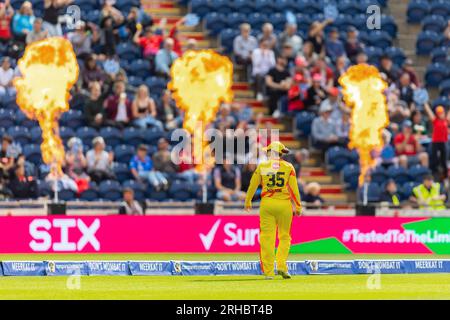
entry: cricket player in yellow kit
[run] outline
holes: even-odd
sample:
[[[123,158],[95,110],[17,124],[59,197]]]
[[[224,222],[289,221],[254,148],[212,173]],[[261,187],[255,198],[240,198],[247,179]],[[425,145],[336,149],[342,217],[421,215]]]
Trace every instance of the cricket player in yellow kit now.
[[[275,251],[275,245],[277,230],[279,243],[276,257],[277,273],[286,279],[291,278],[287,268],[287,260],[291,243],[291,226],[294,213],[299,216],[302,211],[301,203],[296,174],[294,167],[289,163],[281,159],[282,154],[290,152],[282,143],[277,141],[271,143],[268,147],[264,149],[268,155],[268,160],[259,164],[252,176],[245,200],[245,209],[249,212],[251,208],[252,199],[258,187],[262,186],[260,209],[260,249],[261,267],[266,279],[273,279],[274,275]]]

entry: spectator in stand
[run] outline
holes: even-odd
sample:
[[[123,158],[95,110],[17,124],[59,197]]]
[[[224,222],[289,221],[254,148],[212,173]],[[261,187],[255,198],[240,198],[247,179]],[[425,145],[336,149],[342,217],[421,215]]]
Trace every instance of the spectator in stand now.
[[[97,65],[97,61],[93,55],[88,55],[84,61],[84,64],[82,69],[81,70],[81,75],[83,86],[83,87],[87,89],[88,88],[90,83],[94,82],[98,82],[102,87],[104,83],[107,79],[107,75],[100,66]]]
[[[322,102],[323,101],[327,98],[327,94],[325,89],[322,86],[322,76],[319,74],[314,74],[312,78],[312,86],[308,88],[307,93],[307,97],[304,102],[305,102],[305,106],[307,110],[317,112],[318,109]]]
[[[33,30],[28,33],[26,37],[26,44],[29,44],[33,42],[42,40],[48,37],[48,31],[42,29],[42,25],[43,21],[41,18],[36,18],[34,21],[33,26]]]
[[[32,7],[32,3],[26,0],[21,6],[18,12],[14,16],[12,22],[12,28],[15,38],[20,41],[25,41],[26,36],[29,32],[33,30],[33,25],[35,18]]]
[[[325,201],[320,195],[321,186],[316,182],[311,182],[306,185],[305,189],[305,193],[301,200],[308,204],[307,205],[308,207],[312,206],[314,207],[318,207],[324,204],[326,202]]]
[[[5,180],[3,177],[0,177],[0,201],[8,200],[9,199],[13,197],[13,195],[10,189],[9,189]]]
[[[421,185],[415,187],[411,196],[410,199],[413,203],[418,204],[422,209],[435,210],[442,210],[446,208],[445,204],[446,198],[445,192],[445,188],[442,188],[440,183],[434,181],[434,179],[432,175],[425,176]]]
[[[337,134],[337,130],[336,123],[331,119],[332,107],[329,105],[321,105],[319,112],[319,117],[317,117],[313,120],[312,125],[311,132],[313,141],[313,145],[323,151],[325,151],[330,147],[338,144],[339,140]]]
[[[269,44],[268,40],[262,40],[260,43],[260,47],[255,49],[252,54],[251,61],[252,59],[252,75],[254,80],[255,86],[255,96],[258,101],[262,101],[264,98],[264,91],[265,77],[271,68],[272,69],[275,65],[275,55]]]
[[[441,169],[442,171],[442,177],[447,180],[448,174],[448,169],[447,164],[448,152],[447,148],[448,138],[449,130],[448,132],[448,127],[450,123],[450,113],[446,114],[445,108],[442,106],[438,106],[434,113],[427,102],[424,106],[426,112],[429,119],[432,124],[432,138],[431,151],[430,168],[434,174],[438,174]]]
[[[332,112],[331,117],[333,121],[337,122],[342,118],[342,114],[346,111],[350,111],[345,105],[342,100],[340,94],[339,89],[336,87],[331,87],[328,91],[328,95],[327,99],[326,99],[321,102],[321,106],[327,104],[331,106],[332,110]]]
[[[116,26],[121,25],[124,21],[124,17],[121,11],[114,7],[115,1],[116,0],[105,0],[101,12],[101,20],[102,20],[106,17],[112,17]]]
[[[332,68],[329,67],[327,63],[325,58],[318,58],[314,66],[311,70],[311,74],[315,75],[316,74],[320,75],[321,77],[321,85],[325,88],[330,88],[333,86],[334,78],[334,74]]]
[[[112,166],[114,158],[114,153],[105,151],[105,142],[103,138],[99,136],[93,139],[92,143],[93,145],[93,149],[89,150],[86,155],[87,167],[87,171],[93,182],[100,183],[105,180],[116,179],[112,169]]]
[[[171,157],[171,153],[169,150],[169,145],[168,141],[164,138],[160,138],[158,141],[158,151],[154,153],[152,157],[153,165],[155,170],[163,173],[166,178],[173,177],[178,171],[178,166],[172,161]]]
[[[116,53],[116,48],[118,33],[118,26],[114,20],[113,16],[109,15],[103,18],[100,23],[100,38],[101,52],[107,57],[113,57]]]
[[[172,98],[172,94],[170,90],[164,90],[164,91],[160,100],[161,101],[158,107],[158,113],[157,111],[158,120],[163,123],[166,130],[170,130],[181,127],[182,123],[183,123],[183,119],[180,115],[179,110],[176,106],[175,102]]]
[[[365,52],[361,52],[357,54],[355,64],[359,64],[368,63],[368,57],[366,53]]]
[[[280,50],[279,55],[286,58],[287,60],[287,68],[289,71],[293,69],[295,66],[295,61],[296,57],[294,53],[293,46],[291,42],[288,41],[284,43]]]
[[[392,134],[386,129],[382,131],[382,138],[384,143],[383,147],[379,153],[377,160],[377,163],[385,168],[387,168],[399,160],[396,157],[396,153],[394,148],[391,143]]]
[[[305,85],[305,89],[311,85],[312,81],[310,72],[308,68],[308,62],[303,55],[298,55],[295,60],[294,75],[294,76],[298,74],[302,76],[303,80],[302,78],[301,84]]]
[[[237,129],[241,129],[245,130],[250,123],[253,122],[253,112],[252,108],[247,105],[243,103],[237,102],[232,102],[230,108],[230,115],[234,118],[234,122],[237,124],[236,127]]]
[[[79,192],[77,183],[70,177],[66,174],[63,172],[62,174],[58,172],[58,170],[56,164],[52,164],[50,167],[50,171],[45,178],[45,180],[50,186],[52,191],[55,192],[59,192],[65,190],[69,190],[75,192],[73,193],[77,193]]]
[[[17,165],[14,170],[14,174],[9,184],[9,188],[11,191],[15,199],[19,200],[26,199],[36,199],[38,196],[38,186],[36,180],[33,176],[29,176],[25,175],[25,170],[24,165]]]
[[[287,109],[288,113],[299,111],[305,109],[304,102],[306,98],[307,86],[304,82],[304,78],[302,74],[296,73],[294,76],[292,85],[288,92],[288,100]]]
[[[336,61],[333,70],[334,68],[333,75],[334,73],[333,85],[336,87],[340,86],[339,82],[339,78],[346,72],[349,65],[349,61],[345,55],[341,55],[343,56],[338,57]]]
[[[161,121],[157,120],[158,115],[156,106],[154,101],[149,94],[149,90],[147,86],[143,84],[144,85],[139,86],[137,93],[132,103],[133,123],[139,127],[143,129],[150,127],[156,127],[163,130],[163,125]]]
[[[5,0],[5,2],[4,3],[0,3],[0,42],[3,43],[9,43],[12,37],[11,30],[11,21],[14,15],[14,10],[10,3],[10,0]]]
[[[81,140],[76,137],[72,137],[67,144],[69,149],[66,153],[66,157],[65,170],[68,176],[73,179],[77,186],[78,192],[81,193],[89,188],[90,177],[87,173],[87,160],[83,152],[83,144]]]
[[[344,45],[340,39],[339,38],[339,32],[337,28],[333,27],[334,28],[331,28],[327,39],[325,45],[326,51],[326,55],[334,62],[336,62],[337,58],[346,55],[346,53]]]
[[[308,41],[312,43],[313,44],[314,52],[323,57],[325,54],[325,49],[324,30],[327,26],[333,22],[333,20],[329,19],[326,20],[322,22],[318,21],[313,22],[310,26],[308,33]]]
[[[72,3],[75,0],[44,0],[43,26],[43,27],[48,33],[48,37],[58,36],[62,36],[63,34],[61,26],[59,22],[59,14],[62,9]]]
[[[174,46],[174,42],[172,38],[167,38],[164,42],[163,48],[158,51],[155,58],[155,69],[157,73],[161,76],[166,78],[170,78],[170,69],[173,63],[179,56],[173,51]]]
[[[277,37],[275,33],[273,31],[273,25],[270,23],[264,23],[262,27],[262,32],[258,37],[258,42],[260,43],[263,41],[267,41],[268,47],[271,51],[276,49],[277,41]]]
[[[1,60],[0,75],[0,101],[3,97],[8,96],[12,97],[16,95],[16,90],[13,84],[14,75],[14,71],[11,67],[10,59],[9,57],[5,57]]]
[[[303,46],[303,49],[300,55],[301,56],[304,58],[305,63],[305,67],[315,65],[316,62],[319,57],[319,53],[318,55],[314,50],[314,44],[310,41],[306,41]]]
[[[160,34],[155,34],[150,26],[145,29],[145,34],[141,38],[142,28],[138,27],[136,32],[133,38],[133,41],[142,48],[144,58],[148,59],[152,61],[160,49],[161,45],[164,41],[164,37]]]
[[[241,173],[240,169],[232,164],[226,156],[225,156],[223,165],[215,166],[213,174],[215,187],[217,191],[217,199],[225,201],[243,201],[245,198],[245,192],[241,191]]]
[[[240,34],[234,39],[233,44],[233,51],[235,60],[238,65],[241,65],[245,68],[247,77],[248,79],[251,71],[251,66],[252,62],[251,60],[252,52],[258,47],[258,43],[255,37],[250,34],[251,30],[251,26],[247,23],[240,24]]]
[[[278,117],[280,115],[280,111],[278,109],[278,103],[282,97],[287,97],[287,93],[291,86],[291,82],[292,82],[290,74],[286,67],[287,65],[287,59],[281,56],[276,59],[276,66],[270,69],[266,77],[265,82],[267,90],[268,101],[268,105],[270,113],[271,114]]]
[[[393,63],[391,58],[387,55],[383,55],[380,59],[380,65],[379,70],[380,72],[385,74],[389,83],[389,84],[394,83],[397,81],[399,74],[398,70]]]
[[[183,17],[176,22],[174,26],[170,29],[168,37],[173,40],[174,43],[173,50],[178,56],[179,57],[183,55],[183,52],[181,42],[182,40],[178,29],[185,21],[185,17]]]
[[[411,119],[412,123],[413,133],[419,141],[420,142],[429,140],[428,133],[427,124],[424,119],[423,120],[422,113],[418,110],[414,110],[411,114]]]
[[[164,175],[160,171],[156,171],[153,166],[153,162],[148,154],[148,148],[144,145],[140,145],[135,156],[131,159],[130,164],[130,169],[132,174],[137,181],[144,182],[149,182],[158,192],[162,189],[167,190],[168,188],[168,181]]]
[[[9,176],[9,171],[13,168],[15,164],[15,160],[11,153],[11,149],[13,141],[12,137],[8,135],[4,134],[1,140],[0,159],[0,178],[5,178],[6,180]]]
[[[428,167],[428,156],[426,152],[421,152],[422,148],[419,142],[416,138],[412,133],[412,124],[410,120],[404,120],[402,127],[402,131],[395,136],[394,141],[394,145],[396,152],[397,156],[417,157],[423,166],[426,163]]]
[[[104,101],[107,119],[113,121],[117,127],[122,128],[127,125],[131,122],[133,118],[132,107],[132,103],[127,97],[125,90],[125,83],[122,81],[118,81],[114,83],[114,94],[109,96],[105,102]]]
[[[122,215],[144,215],[144,211],[142,207],[139,202],[135,200],[134,195],[134,190],[131,188],[124,188],[123,191],[123,201],[120,206],[119,209],[119,214]]]
[[[151,16],[145,13],[140,11],[141,10],[137,7],[132,7],[128,15],[124,24],[128,37],[131,40],[138,30],[138,28],[147,27],[151,27],[153,24],[153,20]]]
[[[287,23],[285,27],[285,29],[280,35],[278,41],[279,49],[281,52],[281,48],[287,43],[289,43],[292,47],[294,57],[295,56],[300,52],[301,52],[303,44],[303,41],[301,37],[297,35],[297,24],[293,23]]]
[[[94,44],[99,40],[100,36],[98,31],[98,27],[94,24],[89,22],[87,24],[83,21],[79,20],[75,25],[75,30],[67,34],[67,38],[71,43],[73,47],[75,53],[79,59],[86,59],[87,56],[91,56],[93,51],[92,46]],[[88,25],[89,29],[86,29]]]
[[[399,101],[398,98],[395,98],[388,102],[388,107],[389,117],[390,121],[396,123],[400,124],[410,117],[411,113],[406,102],[402,101]]]
[[[106,119],[106,111],[104,107],[104,102],[109,94],[107,89],[102,94],[102,88],[100,82],[91,82],[89,85],[90,94],[85,103],[84,110],[84,115],[89,126],[94,127],[98,129],[103,126],[114,126],[114,121]]]
[[[241,175],[241,191],[245,192],[247,191],[250,184],[251,178],[257,166],[256,164],[252,162],[247,162],[243,167]],[[257,196],[259,196],[261,192],[260,187],[259,189],[258,187]]]
[[[398,84],[398,88],[400,93],[399,98],[402,101],[406,102],[409,108],[413,110],[414,102],[414,97],[415,85],[411,83],[409,73],[403,73],[400,77]]]
[[[231,114],[231,106],[228,104],[222,104],[217,115],[217,117],[215,123],[216,128],[231,129],[236,127],[236,120]]]
[[[337,119],[336,120],[336,134],[338,138],[339,144],[344,146],[348,145],[349,140],[350,126],[351,126],[350,121],[350,112],[346,110],[345,111],[341,113],[341,117]]]
[[[409,75],[411,83],[416,87],[420,87],[420,81],[414,68],[414,64],[412,60],[409,58],[408,58],[404,61],[401,72],[406,73]]]
[[[284,159],[293,165],[296,173],[297,173],[297,177],[298,184],[302,185],[303,184],[301,180],[301,174],[302,164],[308,160],[309,156],[309,152],[308,150],[303,148],[303,149],[295,151],[295,152],[288,154],[284,157]]]
[[[389,203],[391,207],[396,207],[400,206],[400,201],[401,197],[397,190],[397,186],[394,180],[393,179],[389,179],[386,183],[385,185],[385,189],[381,195],[380,198],[380,202],[384,202]]]
[[[356,63],[356,58],[358,54],[362,52],[364,48],[364,45],[359,41],[358,36],[358,32],[356,28],[352,26],[350,26],[347,31],[347,35],[345,45],[345,51],[347,56],[350,60],[352,63]]]

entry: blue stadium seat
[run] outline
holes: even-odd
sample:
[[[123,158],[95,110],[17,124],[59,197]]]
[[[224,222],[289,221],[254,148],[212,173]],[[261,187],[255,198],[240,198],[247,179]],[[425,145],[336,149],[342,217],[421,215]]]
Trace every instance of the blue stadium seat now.
[[[252,29],[256,30],[260,30],[263,24],[267,22],[270,22],[268,16],[264,14],[260,14],[260,13],[255,12],[253,13],[248,15],[248,22],[252,27]]]
[[[215,0],[210,2],[211,10],[211,11],[222,14],[226,15],[230,14],[235,11],[234,10],[233,6],[231,1],[227,0]]]
[[[448,69],[446,65],[445,64],[437,63],[433,63],[428,66],[426,70],[425,77],[425,81],[427,86],[432,87],[438,87],[441,82],[448,76]]]
[[[146,188],[146,186],[144,184],[132,179],[130,179],[123,182],[122,185],[123,188],[131,188],[134,192],[134,196],[137,201],[141,201],[145,200]]]
[[[337,18],[335,19],[331,25],[326,28],[326,32],[328,32],[331,27],[335,27],[339,29],[339,31],[344,33],[343,41],[346,37],[346,32],[350,26],[354,26],[356,24],[355,23],[352,16],[351,15],[343,14],[339,14]]]
[[[273,2],[274,11],[279,13],[283,13],[283,14],[288,11],[294,13],[299,11],[300,7],[299,3],[294,0],[278,0]]]
[[[311,15],[318,14],[323,12],[323,8],[318,1],[312,0],[298,0],[297,2],[298,4],[299,12],[306,15]]]
[[[407,200],[412,194],[412,192],[415,187],[421,183],[419,182],[411,181],[404,184],[399,188],[399,192],[402,199],[403,200]]]
[[[38,125],[38,122],[33,120],[31,120],[19,109],[18,109],[15,114],[15,121],[16,125],[17,125],[28,128],[29,129]]]
[[[114,152],[115,160],[120,163],[124,163],[128,165],[131,159],[134,155],[135,153],[135,149],[133,146],[122,144],[123,145],[119,145],[114,148]]]
[[[364,50],[368,58],[368,62],[372,64],[378,64],[380,60],[380,59],[384,52],[382,48],[375,47],[371,46],[367,47]]]
[[[30,133],[32,142],[36,144],[41,144],[42,140],[42,131],[40,127],[38,126],[37,126],[30,129]]]
[[[76,195],[74,191],[67,189],[63,189],[58,192],[58,196],[59,200],[64,201],[72,201],[76,200]]]
[[[205,27],[209,32],[211,35],[216,36],[220,33],[222,29],[227,28],[228,24],[226,17],[223,13],[211,12],[206,15],[204,20],[205,22]]]
[[[99,186],[99,194],[101,198],[111,201],[118,201],[118,200],[122,199],[122,188],[119,182],[117,181],[110,180],[106,180],[106,181],[101,182]]]
[[[138,9],[141,5],[141,4],[140,0],[116,0],[115,7],[126,15],[130,11],[132,7],[138,7]]]
[[[62,114],[64,115],[61,116],[60,122],[62,126],[66,126],[72,128],[77,128],[83,125],[84,123],[84,119],[83,112],[80,110],[72,110],[72,109]]]
[[[395,47],[389,47],[385,49],[384,53],[388,55],[397,66],[401,67],[406,58],[406,56],[404,52],[401,48]]]
[[[270,23],[273,25],[275,31],[280,32],[283,30],[284,30],[286,23],[286,15],[282,13],[274,13],[269,16]]]
[[[147,77],[150,73],[150,63],[148,60],[138,59],[134,61],[128,66],[128,71],[130,74],[128,75],[132,75],[143,79]]]
[[[388,32],[377,30],[376,30],[369,33],[369,44],[376,47],[380,48],[385,49],[391,46],[392,44],[392,39]]]
[[[449,98],[445,96],[440,96],[442,97],[439,97],[434,100],[433,100],[431,105],[433,109],[440,105],[444,106],[446,109],[450,109],[450,98]]]
[[[231,3],[233,10],[233,12],[237,12],[245,14],[251,14],[249,13],[255,12],[255,7],[251,1],[245,0],[235,0]]]
[[[38,190],[39,196],[42,197],[50,197],[52,193],[52,190],[48,182],[47,182],[43,180],[37,180]]]
[[[80,8],[83,14],[83,16],[89,13],[90,12],[97,10],[98,8],[96,1],[88,0],[75,0],[74,3],[76,5]]]
[[[342,0],[338,2],[338,9],[341,14],[351,15],[353,16],[361,13],[361,9],[357,2],[353,0]]]
[[[447,21],[444,17],[436,15],[432,15],[425,17],[422,22],[422,27],[423,31],[432,31],[438,33],[443,32],[447,25]]]
[[[61,138],[65,143],[71,138],[75,136],[76,136],[75,132],[72,128],[68,127],[60,127],[59,132]]]
[[[420,23],[425,16],[430,12],[430,6],[427,0],[416,0],[414,1],[409,2],[407,10],[407,21],[410,23]]]
[[[38,166],[43,163],[42,162],[41,150],[40,145],[34,144],[27,144],[23,146],[22,151],[26,159],[37,166]]]
[[[368,184],[367,189],[367,201],[371,203],[378,202],[380,201],[381,192],[381,188],[380,187],[377,183],[372,182]],[[358,191],[358,200],[362,202],[364,195],[363,196],[364,191],[364,188],[359,188]]]
[[[275,4],[273,0],[256,0],[254,1],[254,5],[255,9],[254,12],[258,12],[262,14],[271,14],[275,12]]]
[[[431,31],[424,31],[418,34],[416,45],[416,53],[419,55],[426,55],[430,54],[432,50],[440,44],[441,40],[441,36],[435,32]]]
[[[359,165],[351,164],[347,164],[343,169],[341,173],[342,177],[342,180],[345,182],[347,191],[348,190],[356,190],[358,186],[358,180],[360,172],[360,168]]]
[[[83,144],[88,146],[91,147],[92,145],[92,140],[99,135],[98,131],[92,127],[84,126],[85,127],[78,128],[76,131],[76,136],[82,140]]]
[[[168,193],[165,191],[158,191],[151,189],[147,192],[146,196],[151,200],[156,201],[167,201],[168,199]]]
[[[355,2],[359,2],[360,10],[360,12],[365,14],[367,12],[367,8],[372,5],[380,5],[380,2],[377,0],[360,0]]]
[[[247,22],[247,15],[239,12],[233,12],[232,14],[228,15],[226,20],[227,26],[227,28],[230,28],[234,30],[237,30],[238,26],[243,23],[246,22]],[[222,32],[219,33],[222,34]]]
[[[200,17],[201,18],[202,18],[208,13],[212,11],[210,4],[208,0],[193,0],[191,1],[190,2],[190,12],[194,13]]]
[[[387,170],[387,174],[389,178],[393,179],[397,184],[402,185],[407,182],[411,180],[407,170],[403,167],[393,165]]]
[[[119,57],[127,61],[132,61],[141,58],[141,51],[137,46],[132,43],[129,43],[125,42],[123,43],[119,43],[117,46],[116,50]],[[122,67],[124,67],[122,64],[122,60],[121,63]]]
[[[450,48],[448,47],[442,46],[436,48],[431,51],[431,56],[433,64],[434,63],[446,63],[448,55],[449,57],[450,55]]]
[[[12,126],[14,127],[9,127],[7,130],[7,134],[11,136],[13,138],[14,142],[16,142],[22,145],[23,146],[29,144],[31,140],[31,136],[29,131],[26,127],[16,126]]]
[[[113,167],[114,172],[117,179],[121,183],[132,178],[132,176],[128,163],[116,162]]]
[[[131,145],[136,147],[144,142],[143,134],[143,130],[130,127],[131,128],[126,128],[123,132],[123,141],[127,143],[125,144]]]
[[[382,15],[381,18],[381,26],[382,30],[387,32],[390,36],[390,37],[395,38],[397,37],[398,28],[396,23],[393,17],[388,15]]]
[[[348,149],[336,146],[331,148],[326,152],[326,153],[325,157],[327,164],[331,166],[331,171],[336,172],[340,172],[346,165],[350,164],[350,157],[349,153],[350,153]]]
[[[349,151],[349,158],[352,164],[359,164],[359,154],[357,150],[355,149]]]
[[[224,49],[224,53],[229,54],[233,52],[233,43],[234,39],[239,33],[239,31],[235,29],[228,28],[221,31],[219,37],[220,46]]]
[[[411,178],[416,182],[422,183],[423,179],[426,175],[431,174],[431,170],[427,167],[425,167],[420,165],[416,165],[409,168],[408,173]]]
[[[151,145],[156,146],[159,139],[163,137],[165,137],[165,132],[157,128],[151,128],[144,130],[144,132],[142,133],[144,140],[145,143],[151,146]]]
[[[381,166],[379,166],[371,170],[371,181],[380,185],[385,182],[388,178],[388,176],[385,168]]]
[[[122,142],[122,135],[119,129],[112,127],[103,127],[105,128],[101,128],[99,133],[104,139],[107,145],[114,147],[118,145]]]
[[[449,96],[450,94],[450,78],[447,78],[447,79],[441,82],[439,86],[440,94],[442,96]]]
[[[79,197],[80,200],[85,201],[95,201],[99,199],[99,197],[100,197],[98,192],[97,189],[93,188],[89,188],[81,193]]]
[[[306,32],[307,32],[312,22],[313,22],[312,17],[309,16],[305,14],[302,14],[298,13],[300,14],[296,14],[297,26],[298,30],[300,30]]]
[[[137,76],[129,76],[128,79],[128,84],[134,87],[138,87],[144,83],[144,81],[141,77]]]
[[[149,89],[150,93],[157,92],[155,93],[161,94],[166,88],[167,90],[167,84],[166,80],[159,77],[153,76],[149,77],[145,80],[145,83]]]
[[[0,127],[7,128],[14,126],[14,114],[13,110],[7,109],[0,109]]]
[[[101,12],[98,10],[90,10],[92,11],[88,11],[85,16],[85,20],[88,22],[90,22],[98,25],[100,22]]]
[[[177,201],[187,201],[191,199],[192,199],[193,195],[192,194],[191,189],[187,183],[176,180],[172,182],[168,191],[169,195],[169,197]]]
[[[450,9],[448,0],[434,0],[431,2],[430,9],[430,14],[440,16],[444,18],[448,19],[450,15]]]
[[[312,122],[316,116],[315,115],[314,113],[305,111],[302,111],[297,114],[296,113],[295,122],[295,127],[300,136],[307,137],[310,135]]]

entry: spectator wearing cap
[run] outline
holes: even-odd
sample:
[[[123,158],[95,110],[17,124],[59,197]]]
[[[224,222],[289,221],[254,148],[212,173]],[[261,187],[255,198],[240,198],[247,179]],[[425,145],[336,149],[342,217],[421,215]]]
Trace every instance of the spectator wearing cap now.
[[[147,182],[155,188],[155,190],[159,191],[162,189],[168,190],[168,181],[162,172],[155,170],[152,160],[148,154],[148,147],[145,145],[140,145],[135,156],[130,160],[130,169],[132,174],[137,181],[142,182]]]
[[[276,63],[275,59],[275,55],[272,49],[271,49],[267,40],[261,40],[259,48],[255,49],[252,53],[252,75],[254,80],[255,86],[255,96],[258,101],[262,101],[264,97],[264,89],[265,77],[271,68],[272,69]]]
[[[134,99],[132,103],[133,121],[134,124],[143,129],[150,127],[155,127],[163,131],[163,125],[161,121],[157,120],[157,110],[156,105],[152,97],[150,96],[148,87],[146,85],[142,84],[138,89]]]
[[[347,111],[347,109],[341,98],[339,90],[337,87],[331,87],[328,91],[328,96],[326,99],[321,102],[321,105],[325,104],[329,104],[331,106],[332,110],[331,118],[336,122],[340,119],[342,118],[343,111]]]
[[[303,78],[302,83],[308,86],[311,85],[312,81],[311,80],[311,76],[310,72],[308,68],[308,62],[304,56],[300,55],[298,55],[295,59],[294,75],[300,74]]]
[[[84,21],[81,20],[76,22],[74,31],[72,31],[67,34],[67,38],[71,43],[73,47],[74,51],[78,58],[85,59],[93,53],[92,45],[98,42],[100,38],[98,28],[95,24],[91,23],[86,24]]]
[[[448,127],[450,123],[450,113],[446,114],[445,108],[442,106],[438,106],[434,113],[427,102],[424,106],[426,112],[429,119],[432,124],[432,138],[430,160],[430,168],[434,174],[438,173],[441,168],[442,170],[442,176],[446,179],[448,175],[448,169],[447,164],[448,152],[447,148],[448,138]]]
[[[116,81],[114,84],[114,93],[107,98],[104,103],[105,107],[105,111],[107,116],[107,119],[113,121],[118,127],[122,127],[127,125],[132,121],[133,117],[131,102],[128,98],[125,89],[125,83],[122,81]]]
[[[134,197],[134,190],[131,188],[124,188],[123,191],[123,200],[119,208],[119,214],[122,215],[143,215],[144,211],[141,205]]]
[[[166,138],[159,138],[157,146],[158,150],[154,153],[152,157],[153,165],[155,170],[163,173],[167,177],[173,177],[178,171],[178,166],[172,161],[171,154],[169,150],[169,144]]]
[[[6,96],[10,96],[11,97],[15,96],[16,92],[16,90],[13,84],[14,75],[14,71],[11,67],[11,62],[9,57],[3,57],[1,61],[0,72],[0,99]]]
[[[16,39],[24,42],[27,34],[33,30],[33,25],[35,18],[33,11],[32,4],[29,0],[22,3],[22,4],[18,12],[17,11],[12,20],[12,27],[13,33]]]
[[[331,119],[332,107],[328,105],[322,105],[319,110],[319,117],[317,117],[313,120],[311,130],[313,145],[323,151],[325,151],[330,147],[338,144],[339,140],[337,133],[337,127],[335,122]]]
[[[300,73],[296,73],[293,78],[293,82],[288,92],[288,96],[287,111],[290,113],[302,110],[305,108],[304,103],[305,98],[306,100],[307,90],[307,84],[304,83],[304,76]]]
[[[217,199],[225,201],[243,201],[245,198],[245,192],[241,191],[241,171],[239,167],[235,166],[225,157],[223,164],[215,167],[213,172],[214,182],[215,187],[217,191]]]
[[[441,187],[441,184],[437,182],[434,182],[434,179],[432,175],[428,175],[423,178],[423,183],[415,187],[411,196],[410,199],[412,202],[418,204],[420,208],[424,209],[433,210],[442,210],[446,208],[445,203],[446,200],[445,189]]]
[[[326,54],[334,62],[336,61],[338,57],[346,55],[346,53],[344,45],[340,39],[339,38],[339,32],[337,28],[333,27],[334,28],[331,28],[325,44]]]
[[[11,5],[9,0],[5,0],[5,2],[0,3],[0,42],[5,43],[9,43],[12,37],[11,28],[11,21],[13,17],[14,13],[14,9]]]
[[[26,37],[26,44],[29,44],[33,42],[42,40],[48,37],[48,32],[47,30],[43,30],[42,26],[43,20],[40,18],[36,18],[34,21],[33,26],[33,30],[28,33]]]
[[[396,207],[400,206],[400,201],[401,197],[398,192],[396,182],[392,179],[390,179],[386,182],[384,190],[381,194],[380,197],[380,202],[388,203],[391,207]]]
[[[158,74],[166,78],[170,78],[170,69],[173,63],[179,56],[173,51],[174,45],[174,41],[170,38],[166,38],[164,42],[163,48],[158,51],[155,58],[155,69]]]
[[[347,34],[345,42],[345,53],[352,63],[355,63],[357,55],[363,51],[364,47],[364,45],[359,41],[358,36],[358,32],[356,28],[352,26],[350,26],[347,31]]]
[[[329,88],[333,86],[334,78],[333,68],[329,67],[325,58],[320,58],[318,59],[317,59],[315,64],[311,71],[312,74],[319,74],[321,77],[321,85],[324,87]]]
[[[397,68],[393,63],[391,58],[387,55],[383,55],[380,59],[380,64],[379,71],[384,74],[385,74],[389,83],[394,83],[398,80],[399,72]]]
[[[38,196],[38,186],[35,177],[26,175],[24,165],[17,165],[14,170],[14,174],[9,184],[9,188],[12,193],[14,198],[19,200],[24,199],[36,199]]]
[[[402,131],[396,134],[393,142],[396,152],[397,156],[401,158],[408,157],[417,157],[422,164],[428,166],[428,156],[426,152],[422,152],[422,148],[418,140],[412,131],[412,122],[409,120],[405,120],[402,125]]]
[[[250,74],[250,69],[252,61],[251,60],[252,56],[252,52],[258,47],[258,43],[255,37],[250,34],[251,30],[251,26],[247,23],[240,24],[240,33],[233,41],[233,50],[234,58],[237,64],[241,65],[245,68],[247,78]]]
[[[312,79],[312,85],[308,88],[307,93],[307,97],[305,101],[305,105],[306,109],[312,111],[316,112],[323,101],[327,98],[327,94],[326,90],[322,87],[322,76],[319,74],[313,74]]]
[[[291,76],[287,68],[287,58],[280,56],[276,58],[276,66],[269,70],[266,76],[265,82],[267,90],[268,101],[268,105],[270,113],[271,114],[278,116],[280,112],[278,109],[280,99],[287,96],[287,93],[291,86]],[[277,113],[274,111],[278,111]]]
[[[276,49],[278,39],[276,35],[273,31],[273,25],[270,23],[264,23],[262,27],[262,32],[258,37],[257,39],[260,44],[262,40],[263,41],[267,41],[269,49],[274,50]]]
[[[420,81],[414,68],[414,64],[412,60],[410,58],[406,58],[402,66],[402,72],[405,73],[409,74],[410,79],[411,83],[415,85],[416,87],[420,87]]]
[[[292,49],[294,57],[295,56],[302,50],[303,42],[302,38],[298,35],[297,34],[297,24],[288,22],[285,27],[284,31],[280,34],[278,41],[279,45],[279,49],[281,52],[282,47],[287,43],[291,44]]]
[[[86,156],[87,166],[87,171],[93,182],[100,183],[105,180],[115,179],[112,167],[114,156],[112,152],[107,152],[105,149],[106,146],[103,138],[99,136],[93,139],[92,144],[93,144],[93,148],[87,152]]]
[[[62,9],[72,3],[75,0],[44,0],[43,26],[43,27],[48,33],[50,37],[58,36],[62,36],[63,34],[61,26],[59,22],[59,14]]]

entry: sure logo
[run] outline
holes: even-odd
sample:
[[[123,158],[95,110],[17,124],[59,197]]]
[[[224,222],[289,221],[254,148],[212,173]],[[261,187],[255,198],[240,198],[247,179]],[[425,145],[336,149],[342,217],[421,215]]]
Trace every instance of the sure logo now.
[[[100,250],[100,244],[95,235],[100,227],[100,219],[95,219],[89,226],[84,223],[82,219],[68,218],[70,219],[55,219],[51,220],[47,219],[34,219],[29,226],[29,232],[33,240],[31,240],[29,244],[31,249],[38,252],[53,251],[59,252],[82,251],[87,244],[90,244],[96,252]],[[69,237],[70,233],[75,227],[81,235],[76,243],[69,241]],[[49,233],[53,229],[59,229],[59,236],[55,240],[52,236],[55,232]]]

